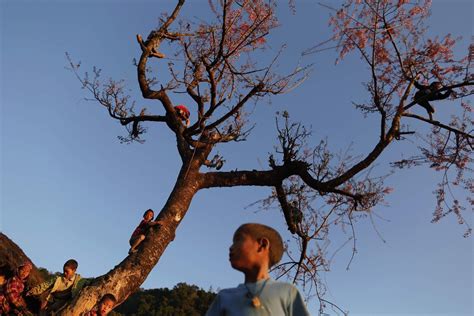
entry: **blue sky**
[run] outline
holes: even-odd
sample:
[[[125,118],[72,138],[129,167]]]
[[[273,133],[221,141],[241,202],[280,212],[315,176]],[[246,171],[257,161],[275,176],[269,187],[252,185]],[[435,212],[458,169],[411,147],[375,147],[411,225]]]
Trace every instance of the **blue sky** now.
[[[83,100],[88,96],[72,73],[67,70],[66,51],[88,71],[95,65],[103,69],[103,76],[126,80],[131,95],[139,105],[159,110],[159,105],[141,99],[132,60],[141,53],[134,36],[139,33],[145,37],[157,24],[160,13],[169,9],[175,1],[138,1],[114,0],[88,1],[0,0],[1,56],[1,212],[0,229],[22,247],[36,265],[58,272],[68,258],[79,260],[79,273],[85,276],[97,276],[107,272],[127,255],[129,237],[146,208],[160,209],[174,184],[180,162],[171,133],[163,126],[149,126],[145,144],[121,145],[116,135],[124,135],[124,129],[97,104]],[[377,206],[374,225],[386,241],[382,241],[369,220],[356,224],[358,252],[349,270],[345,269],[351,254],[348,246],[334,258],[332,271],[325,275],[329,291],[328,298],[355,315],[469,315],[473,313],[473,238],[463,239],[464,227],[457,225],[454,217],[448,217],[438,224],[430,224],[435,202],[432,192],[440,176],[421,168],[402,171],[390,177],[386,183],[396,189],[388,198],[388,206]],[[313,127],[313,144],[327,136],[332,148],[341,152],[352,146],[354,154],[362,154],[377,141],[378,123],[372,119],[366,119],[352,107],[351,101],[367,98],[361,83],[368,76],[357,58],[349,58],[335,67],[335,52],[328,51],[303,60],[316,65],[312,77],[296,90],[257,105],[253,111],[256,127],[248,142],[222,146],[218,151],[226,157],[226,170],[265,168],[268,154],[276,143],[274,117],[276,111],[287,109],[293,118]],[[227,255],[233,232],[243,222],[262,222],[276,227],[289,239],[278,210],[259,212],[246,206],[268,194],[269,188],[233,188],[200,191],[196,196],[173,241],[144,284],[144,288],[171,287],[180,282],[195,284],[206,289],[231,287],[242,281],[242,275],[229,267]],[[297,15],[289,14],[285,0],[279,5],[281,27],[269,39],[274,51],[283,43],[289,44],[281,63],[283,69],[295,65],[302,50],[328,37],[327,10],[308,0],[297,2]],[[449,33],[464,36],[457,52],[466,53],[471,34],[473,5],[469,0],[447,1],[434,0],[429,33],[442,35]],[[374,171],[380,175],[388,171],[387,164],[416,146],[397,143],[380,158]],[[207,1],[189,1],[182,13],[187,16],[207,17]],[[332,243],[336,248],[343,242],[342,232],[334,231]],[[449,102],[437,107],[437,115],[447,118]],[[190,103],[180,94],[172,96],[174,103]],[[316,315],[316,303],[309,302],[310,307]],[[466,217],[472,225],[472,216],[467,211]],[[425,126],[413,124],[420,132]]]

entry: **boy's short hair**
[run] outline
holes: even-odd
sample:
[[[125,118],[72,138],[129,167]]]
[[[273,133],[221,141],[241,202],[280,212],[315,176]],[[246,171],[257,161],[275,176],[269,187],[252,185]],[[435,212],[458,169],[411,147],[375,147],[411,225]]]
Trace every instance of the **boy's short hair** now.
[[[105,300],[109,300],[113,302],[114,306],[116,304],[117,300],[113,294],[109,293],[106,293],[108,294],[103,295],[99,302],[99,303],[105,301]]]
[[[73,259],[71,259],[67,260],[64,264],[63,269],[67,267],[68,268],[72,269],[73,270],[77,270],[78,264],[78,262],[77,261]]]
[[[258,241],[263,238],[268,239],[270,243],[269,256],[269,267],[273,266],[281,260],[283,253],[284,249],[283,242],[281,235],[274,229],[268,226],[262,224],[256,223],[247,223],[242,225],[235,231],[234,236],[238,234],[246,234],[250,236],[254,239]]]
[[[145,217],[145,216],[148,212],[152,212],[154,215],[154,213],[153,209],[148,209],[144,212],[143,217]]]

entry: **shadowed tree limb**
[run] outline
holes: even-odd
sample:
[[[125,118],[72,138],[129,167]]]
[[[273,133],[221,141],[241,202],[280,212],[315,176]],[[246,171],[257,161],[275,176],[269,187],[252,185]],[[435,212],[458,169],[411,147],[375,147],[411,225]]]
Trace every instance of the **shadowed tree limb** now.
[[[310,187],[322,194],[329,193],[334,193],[349,197],[357,201],[361,200],[363,195],[352,193],[329,185],[328,182],[321,182],[313,178],[308,171],[308,163],[300,161],[291,161],[282,166],[275,166],[272,170],[260,171],[255,170],[249,171],[210,172],[202,174],[200,185],[200,189],[222,187],[247,186],[259,186],[278,187],[283,181],[291,176],[298,176]]]
[[[417,119],[426,122],[430,124],[441,128],[463,136],[467,138],[474,139],[474,135],[464,132],[460,130],[447,125],[443,124],[440,122],[435,120],[431,120],[418,115],[413,114],[409,113],[403,113],[404,118],[405,117],[409,117]]]

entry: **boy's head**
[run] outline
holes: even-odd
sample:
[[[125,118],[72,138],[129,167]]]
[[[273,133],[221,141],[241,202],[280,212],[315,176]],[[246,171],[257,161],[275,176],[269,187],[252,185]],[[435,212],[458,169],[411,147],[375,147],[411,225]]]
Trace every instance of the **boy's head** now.
[[[63,273],[65,278],[69,280],[71,280],[74,276],[77,269],[78,265],[77,261],[73,259],[68,259],[70,260],[66,261],[63,267]]]
[[[146,221],[151,221],[153,219],[154,215],[154,211],[151,209],[149,209],[144,212],[143,217],[145,220]]]
[[[230,248],[230,259],[232,267],[240,271],[244,272],[244,270],[251,269],[253,265],[258,265],[268,261],[268,269],[280,261],[283,253],[283,242],[279,233],[274,229],[266,225],[255,223],[248,223],[240,226],[234,234],[232,246]]]
[[[100,316],[104,316],[106,315],[112,310],[116,303],[116,299],[114,295],[109,293],[108,293],[104,295],[99,302],[98,307],[98,312]]]
[[[435,81],[430,84],[431,89],[438,90],[442,88],[443,87],[441,82],[437,81]]]
[[[18,266],[17,273],[18,277],[22,280],[26,280],[28,277],[32,269],[32,264],[29,262],[27,261]]]

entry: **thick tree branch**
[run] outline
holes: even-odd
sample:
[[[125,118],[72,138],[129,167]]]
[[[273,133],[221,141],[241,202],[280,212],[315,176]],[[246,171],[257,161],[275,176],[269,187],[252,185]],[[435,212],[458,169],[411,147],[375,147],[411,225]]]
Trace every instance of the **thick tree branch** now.
[[[173,12],[157,31],[152,31],[145,42],[142,39],[140,35],[137,35],[137,41],[139,42],[142,52],[137,67],[137,74],[139,84],[143,98],[159,100],[162,104],[166,111],[166,121],[168,126],[176,135],[178,150],[183,161],[190,155],[189,147],[183,135],[185,127],[177,116],[174,110],[173,105],[166,92],[166,89],[162,87],[157,91],[151,89],[146,75],[147,71],[147,64],[149,56],[161,58],[165,56],[158,52],[158,49],[163,39],[173,40],[176,37],[168,32],[168,28],[177,17],[185,1],[183,0],[179,0]]]
[[[285,166],[276,166],[273,170],[257,171],[258,170],[247,171],[211,172],[204,173],[201,178],[200,189],[208,188],[223,187],[246,186],[266,186],[275,187],[284,179],[292,175],[296,175],[299,169],[306,169],[307,167],[305,163],[297,162],[292,162]]]
[[[137,68],[139,85],[144,98],[153,99],[157,99],[163,102],[164,94],[164,89],[157,91],[152,90],[149,86],[149,82],[146,76],[146,65],[149,57],[151,56],[161,58],[165,56],[157,51],[163,39],[169,39],[171,38],[168,32],[168,28],[174,21],[177,17],[179,12],[184,4],[185,0],[179,0],[173,12],[157,31],[152,31],[148,37],[147,41],[143,41],[141,36],[137,34],[137,41],[139,42],[142,52]],[[163,104],[169,113],[172,109],[165,104]]]
[[[256,170],[220,172],[210,172],[203,174],[199,189],[221,187],[248,186],[261,186],[278,187],[286,179],[291,176],[298,176],[310,187],[322,194],[329,193],[334,193],[349,197],[357,201],[361,199],[363,195],[357,194],[353,194],[349,192],[336,188],[336,185],[321,182],[313,178],[308,171],[308,163],[300,161],[292,161],[280,166],[274,166],[272,170],[260,171]]]

